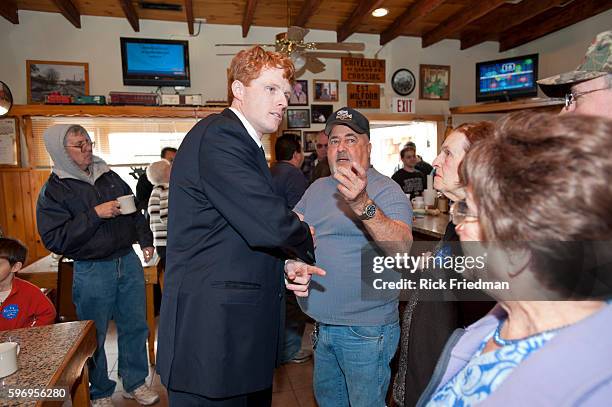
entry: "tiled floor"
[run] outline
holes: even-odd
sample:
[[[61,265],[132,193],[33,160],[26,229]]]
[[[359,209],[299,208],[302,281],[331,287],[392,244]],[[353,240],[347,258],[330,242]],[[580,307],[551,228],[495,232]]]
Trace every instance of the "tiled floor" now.
[[[273,384],[273,407],[317,407],[312,390],[312,381],[313,363],[311,361],[301,364],[290,364],[281,366],[275,373]],[[112,396],[115,406],[138,406],[139,404],[132,400],[122,398],[123,386],[118,378],[117,365],[117,337],[115,325],[111,322],[105,346],[108,362],[108,366],[111,379],[117,381],[116,391]],[[152,366],[146,382],[156,391],[160,394],[160,402],[154,406],[168,406],[167,393],[160,381],[159,375],[155,374]],[[309,333],[311,326],[307,326],[305,337],[309,338]],[[310,340],[303,340],[304,345]]]

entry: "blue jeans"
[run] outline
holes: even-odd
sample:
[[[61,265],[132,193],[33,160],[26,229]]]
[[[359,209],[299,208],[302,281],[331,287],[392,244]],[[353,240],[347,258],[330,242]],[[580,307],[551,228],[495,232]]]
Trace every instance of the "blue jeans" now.
[[[74,261],[73,298],[79,320],[93,320],[97,331],[97,349],[89,362],[90,398],[95,399],[111,396],[117,383],[109,379],[107,361],[104,346],[109,320],[114,318],[118,333],[118,369],[125,391],[132,391],[143,384],[148,374],[148,364],[146,348],[146,341],[148,333],[145,310],[146,302],[143,270],[139,258],[132,250],[127,255],[108,261]]]
[[[396,351],[400,335],[399,323],[395,322],[387,325],[367,326],[346,326],[319,324],[318,333],[315,343],[314,393],[320,407],[384,407],[391,374],[390,363]]]

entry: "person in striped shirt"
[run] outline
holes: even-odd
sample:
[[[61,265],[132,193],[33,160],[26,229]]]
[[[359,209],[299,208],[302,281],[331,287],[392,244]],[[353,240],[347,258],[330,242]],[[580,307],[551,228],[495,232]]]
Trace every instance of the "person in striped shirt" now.
[[[147,177],[154,186],[148,204],[148,211],[150,218],[150,227],[154,237],[154,245],[160,258],[160,262],[165,263],[167,239],[168,194],[171,164],[168,160],[163,159],[153,163],[146,169]]]

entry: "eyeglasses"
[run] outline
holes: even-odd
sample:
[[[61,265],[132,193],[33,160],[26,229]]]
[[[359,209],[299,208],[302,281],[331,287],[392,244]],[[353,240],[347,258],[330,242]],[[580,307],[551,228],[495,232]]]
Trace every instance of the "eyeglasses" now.
[[[82,151],[80,152],[85,152],[87,147],[90,146],[92,149],[93,150],[95,143],[96,142],[87,141],[86,142],[76,145],[66,145],[65,147],[79,148]]]
[[[470,213],[469,209],[465,201],[458,201],[453,203],[451,207],[450,214],[450,218],[454,225],[458,225],[464,222],[469,219],[478,220],[478,215]]]
[[[569,110],[572,104],[575,103],[578,98],[591,93],[609,89],[611,88],[609,85],[608,87],[597,89],[581,92],[572,92],[565,94],[565,109]]]
[[[327,148],[328,146],[328,144],[321,144],[317,143],[316,146],[316,148]]]

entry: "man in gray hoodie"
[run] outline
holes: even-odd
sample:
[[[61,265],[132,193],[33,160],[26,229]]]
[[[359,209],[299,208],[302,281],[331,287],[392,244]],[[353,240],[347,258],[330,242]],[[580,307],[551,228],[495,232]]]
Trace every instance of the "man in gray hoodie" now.
[[[73,299],[80,320],[94,320],[97,332],[97,349],[89,365],[90,390],[94,406],[112,406],[112,396],[116,383],[109,379],[104,346],[109,319],[115,319],[118,332],[118,359],[119,373],[125,390],[124,397],[134,399],[143,405],[155,404],[160,397],[144,384],[148,373],[146,342],[148,332],[145,315],[145,293],[143,268],[131,245],[138,242],[147,261],[153,256],[152,235],[143,216],[139,211],[123,214],[117,197],[132,194],[130,187],[100,158],[93,155],[93,143],[85,129],[78,125],[55,125],[46,130],[44,136],[45,146],[54,163],[52,173],[40,192],[37,204],[37,224],[39,233],[46,248],[74,260]]]

